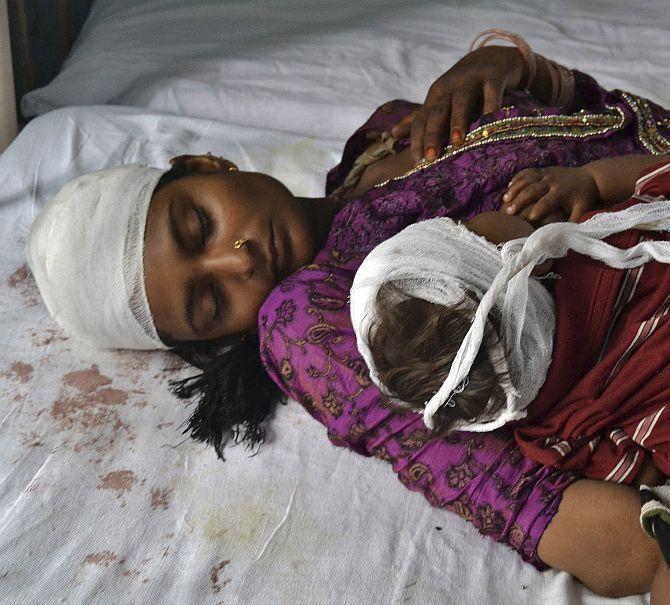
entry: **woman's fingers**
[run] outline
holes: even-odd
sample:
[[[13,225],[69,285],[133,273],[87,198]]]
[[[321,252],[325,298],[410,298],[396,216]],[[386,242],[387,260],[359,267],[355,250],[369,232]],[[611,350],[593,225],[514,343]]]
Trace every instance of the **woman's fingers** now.
[[[419,163],[423,158],[424,145],[423,144],[427,119],[426,112],[419,110],[416,114],[411,124],[411,138],[410,147],[412,158],[415,163]]]
[[[447,97],[432,107],[428,116],[426,123],[423,145],[423,156],[429,161],[434,160],[441,152],[446,131],[448,127],[451,105],[450,101]]]
[[[474,112],[478,101],[483,98],[483,112],[488,113],[500,110],[505,86],[503,80],[491,79],[475,88],[458,88],[452,93],[443,87],[433,88],[429,93],[422,107],[406,116],[391,128],[391,134],[397,138],[411,136],[411,153],[415,162],[420,162],[424,157],[431,162],[442,152],[446,136],[455,147],[463,143],[469,129],[470,119]]]
[[[450,141],[455,146],[459,146],[464,141],[470,122],[470,117],[474,111],[475,105],[479,97],[473,90],[467,90],[461,89],[454,93],[451,100]]]
[[[494,80],[488,80],[484,83],[483,90],[484,99],[483,108],[483,114],[491,113],[499,110],[502,106],[502,102],[504,91],[504,85],[502,81]]]
[[[412,111],[394,126],[391,131],[392,136],[398,139],[408,136],[410,133],[412,123],[416,114],[416,111]]]

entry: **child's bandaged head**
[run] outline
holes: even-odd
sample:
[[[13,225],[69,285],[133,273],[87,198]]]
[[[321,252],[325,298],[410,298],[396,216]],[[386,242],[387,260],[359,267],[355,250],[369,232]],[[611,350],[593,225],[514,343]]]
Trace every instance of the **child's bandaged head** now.
[[[428,428],[433,428],[433,416],[442,404],[452,403],[470,387],[464,381],[482,345],[494,374],[499,377],[506,404],[501,408],[492,400],[487,407],[496,408],[488,417],[486,412],[475,422],[459,420],[451,428],[473,431],[488,431],[525,416],[524,408],[536,395],[545,378],[551,358],[555,322],[552,297],[538,281],[531,279],[525,300],[514,300],[518,310],[523,310],[521,321],[505,321],[505,297],[496,297],[490,309],[498,320],[497,330],[486,330],[488,313],[477,319],[477,304],[489,290],[503,267],[500,250],[482,237],[448,218],[439,218],[412,225],[375,248],[362,263],[355,277],[350,296],[352,321],[359,349],[369,368],[372,381],[386,394],[394,396],[380,381],[370,345],[380,314],[379,291],[391,285],[399,303],[402,297],[418,299],[468,313],[483,330],[465,351],[456,344],[457,351],[447,380],[425,405],[424,419]],[[465,368],[464,362],[468,364],[466,370],[454,376],[456,368]]]
[[[374,249],[360,266],[351,289],[351,316],[359,350],[367,363],[372,381],[388,394],[393,395],[380,383],[370,347],[370,331],[378,321],[377,304],[379,288],[390,283],[407,296],[450,307],[461,305],[469,292],[480,300],[470,327],[453,359],[448,376],[436,393],[425,404],[423,415],[426,426],[433,428],[433,417],[440,407],[454,402],[454,398],[468,388],[468,376],[481,347],[487,347],[495,372],[509,379],[503,384],[507,404],[492,417],[453,426],[471,431],[493,430],[508,422],[522,418],[544,382],[551,359],[555,319],[552,299],[544,287],[530,275],[533,268],[549,259],[564,257],[570,249],[616,268],[636,267],[653,259],[670,264],[670,241],[644,241],[628,249],[620,249],[601,241],[609,235],[631,229],[657,231],[670,229],[670,205],[665,199],[634,205],[617,212],[602,212],[582,223],[553,223],[540,228],[528,237],[510,241],[498,248],[449,218],[436,219],[412,225]],[[499,341],[486,337],[488,315],[493,312],[499,320]]]
[[[392,396],[396,404],[420,412],[447,378],[455,356],[471,325],[479,300],[470,292],[460,305],[440,305],[409,296],[390,283],[379,288],[375,309],[379,320],[368,330],[368,342],[379,381]],[[467,387],[451,399],[451,404],[440,407],[433,416],[434,429],[437,434],[445,434],[457,426],[491,418],[506,404],[503,386],[508,377],[500,371],[506,367],[502,346],[481,346],[468,375]],[[490,314],[484,339],[485,343],[499,343],[500,326],[497,316]]]

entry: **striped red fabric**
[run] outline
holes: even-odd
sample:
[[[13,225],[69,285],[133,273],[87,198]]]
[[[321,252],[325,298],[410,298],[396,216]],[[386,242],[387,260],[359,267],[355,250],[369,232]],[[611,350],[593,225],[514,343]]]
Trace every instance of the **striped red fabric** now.
[[[547,379],[530,410],[529,417],[515,428],[516,440],[525,454],[545,464],[578,470],[588,477],[630,484],[647,456],[665,475],[670,475],[670,266],[655,262],[627,270],[618,270],[576,253],[571,253],[556,264],[556,272],[561,275],[554,288],[557,318],[554,352]],[[643,173],[630,200],[611,209],[615,210],[653,199],[670,199],[670,163],[651,168]],[[608,238],[607,242],[622,248],[629,247],[644,239],[670,240],[670,234],[632,230]]]

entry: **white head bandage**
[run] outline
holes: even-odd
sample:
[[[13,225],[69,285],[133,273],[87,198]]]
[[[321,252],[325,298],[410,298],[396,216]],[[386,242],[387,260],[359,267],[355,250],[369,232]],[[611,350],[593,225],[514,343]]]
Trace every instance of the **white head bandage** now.
[[[372,381],[388,394],[378,377],[369,346],[369,332],[378,320],[376,300],[379,289],[386,283],[392,283],[405,295],[441,305],[455,306],[467,300],[466,291],[481,299],[490,288],[503,266],[500,252],[497,247],[465,227],[447,218],[438,218],[411,225],[373,250],[358,269],[350,295],[352,323],[357,337],[357,345],[368,366]],[[511,382],[502,384],[506,397],[506,406],[495,415],[485,415],[479,422],[459,421],[453,425],[454,430],[485,431],[492,430],[507,422],[526,416],[519,406],[520,394],[532,399],[542,383],[536,380],[531,384],[514,380],[514,368],[524,364],[534,376],[542,375],[543,379],[551,359],[554,327],[553,299],[542,285],[533,280],[530,290],[529,314],[533,317],[519,336],[519,344],[512,359],[505,357],[503,347],[508,342],[501,333],[502,342],[495,338],[486,343],[490,361],[497,373],[510,376]],[[426,405],[427,411],[440,394],[440,405],[448,400],[453,391],[463,390],[464,372],[443,397],[444,387]],[[433,412],[424,415],[425,424],[431,429]],[[453,369],[462,355],[462,350],[454,361],[449,378],[454,374]],[[502,318],[502,305],[497,311]],[[485,315],[480,328],[485,328]]]
[[[509,382],[503,384],[507,405],[494,416],[475,423],[460,423],[453,427],[471,431],[492,430],[522,417],[544,382],[551,358],[555,318],[551,297],[536,279],[528,279],[533,268],[551,258],[562,258],[571,249],[617,268],[629,268],[654,260],[670,264],[670,242],[646,241],[623,251],[600,240],[610,235],[633,228],[655,231],[670,229],[670,205],[666,200],[635,205],[619,212],[601,213],[582,223],[554,223],[541,228],[528,237],[507,242],[500,250],[472,232],[448,219],[436,219],[412,225],[373,250],[358,270],[351,292],[351,315],[359,349],[369,367],[372,380],[381,388],[368,344],[368,332],[377,320],[375,301],[378,290],[384,283],[391,282],[408,295],[439,304],[452,306],[463,299],[465,289],[481,297],[472,324],[459,349],[446,380],[424,408],[425,425],[433,429],[433,415],[462,387],[482,343],[487,315],[495,307],[501,319],[501,343],[507,353],[506,360]],[[494,356],[492,362],[497,370],[501,367]],[[487,342],[489,351],[496,347]]]
[[[165,171],[141,165],[132,165],[88,174],[67,183],[35,219],[29,235],[26,249],[29,265],[51,316],[73,334],[100,348],[157,349],[169,348],[158,337],[149,308],[145,289],[143,264],[144,234],[149,203],[156,185]]]

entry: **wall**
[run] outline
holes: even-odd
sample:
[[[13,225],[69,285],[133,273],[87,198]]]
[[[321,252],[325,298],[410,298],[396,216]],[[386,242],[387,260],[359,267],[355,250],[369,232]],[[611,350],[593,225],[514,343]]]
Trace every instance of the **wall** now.
[[[10,31],[17,112],[19,98],[28,91],[46,84],[56,75],[84,22],[93,0],[8,0]]]

